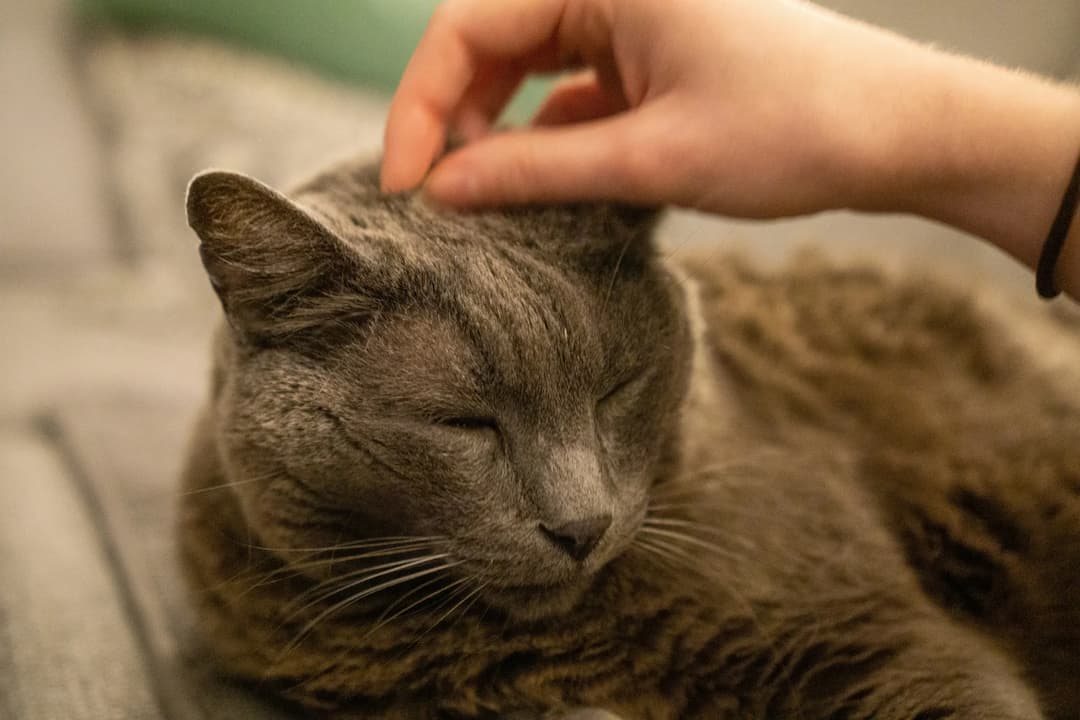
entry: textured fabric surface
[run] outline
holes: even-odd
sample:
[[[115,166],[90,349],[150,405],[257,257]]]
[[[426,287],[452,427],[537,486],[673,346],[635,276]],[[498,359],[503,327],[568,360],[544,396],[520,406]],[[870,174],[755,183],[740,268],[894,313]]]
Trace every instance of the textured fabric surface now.
[[[276,720],[294,716],[287,709],[273,705],[252,689],[234,685],[215,674],[212,660],[194,642],[185,590],[180,578],[173,533],[177,503],[176,481],[194,409],[193,398],[111,395],[89,396],[68,404],[58,415],[56,425],[61,451],[71,459],[89,507],[96,516],[96,529],[113,565],[113,576],[134,633],[141,640],[144,666],[131,674],[156,690],[163,715],[171,720],[262,718]]]
[[[70,474],[64,459],[41,428],[25,427],[0,434],[0,674],[0,717],[22,720],[139,720],[159,717],[138,645],[137,634],[132,632],[124,607],[123,592],[100,537],[92,508]]]

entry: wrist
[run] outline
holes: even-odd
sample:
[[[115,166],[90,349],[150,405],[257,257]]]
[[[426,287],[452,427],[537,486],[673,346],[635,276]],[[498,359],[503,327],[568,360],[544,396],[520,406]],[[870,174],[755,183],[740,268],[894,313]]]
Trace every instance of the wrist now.
[[[838,194],[847,209],[866,212],[907,212],[924,215],[933,214],[933,202],[949,185],[964,181],[966,160],[956,157],[964,145],[955,136],[966,132],[957,116],[957,105],[966,101],[956,86],[963,86],[963,66],[977,62],[945,54],[902,37],[882,34],[879,40],[890,44],[864,49],[862,55],[877,58],[859,71],[860,79],[851,90],[843,94],[841,106],[846,122],[832,125],[843,129],[844,137],[832,139],[841,170]],[[847,58],[860,54],[849,52]]]
[[[1080,91],[967,58],[935,54],[912,79],[918,82],[897,122],[882,163],[881,180],[872,205],[862,209],[908,212],[949,224],[989,241],[1029,267],[1034,268],[1080,151]],[[1080,254],[1077,250],[1077,229],[1075,220],[1059,263],[1059,286],[1076,296],[1080,273]]]
[[[1055,287],[1065,294],[1080,301],[1080,209],[1075,209],[1069,232],[1065,239],[1061,254],[1058,259],[1055,271]]]

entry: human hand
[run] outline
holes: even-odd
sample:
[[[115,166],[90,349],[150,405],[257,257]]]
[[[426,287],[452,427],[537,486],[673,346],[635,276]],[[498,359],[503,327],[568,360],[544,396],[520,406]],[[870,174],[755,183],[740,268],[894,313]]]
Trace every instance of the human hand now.
[[[453,132],[470,142],[436,164],[425,184],[425,191],[438,202],[462,206],[576,199],[615,199],[646,204],[673,204],[742,217],[777,217],[861,204],[875,184],[873,172],[893,146],[890,112],[896,101],[893,66],[925,59],[921,48],[896,36],[796,0],[450,0],[438,8],[400,83],[387,123],[382,183],[386,191],[406,190],[419,184]],[[489,128],[526,73],[585,68],[555,88],[528,128],[492,133]]]
[[[1077,154],[1080,94],[1071,88],[960,56],[946,54],[798,0],[447,0],[436,12],[401,81],[388,116],[382,174],[384,191],[404,191],[423,183],[426,195],[443,204],[462,207],[530,202],[605,199],[653,205],[670,204],[739,217],[774,218],[836,208],[914,213],[952,225],[986,239],[1033,269]],[[583,71],[557,86],[528,128],[492,133],[491,125],[525,74],[570,69]],[[1080,290],[1080,225],[1077,221],[1058,264],[1057,285],[1075,296]],[[434,164],[452,133],[468,142]]]

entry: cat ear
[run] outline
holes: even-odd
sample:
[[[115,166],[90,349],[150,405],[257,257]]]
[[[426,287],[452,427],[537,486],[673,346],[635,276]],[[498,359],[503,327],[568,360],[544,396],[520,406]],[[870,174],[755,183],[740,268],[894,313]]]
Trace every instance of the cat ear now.
[[[327,299],[345,297],[349,280],[357,275],[357,257],[332,231],[288,198],[248,176],[222,171],[209,171],[196,176],[189,185],[186,204],[189,224],[201,239],[200,257],[231,325],[243,338],[257,342],[269,342],[289,336],[319,321],[319,307],[327,304]]]

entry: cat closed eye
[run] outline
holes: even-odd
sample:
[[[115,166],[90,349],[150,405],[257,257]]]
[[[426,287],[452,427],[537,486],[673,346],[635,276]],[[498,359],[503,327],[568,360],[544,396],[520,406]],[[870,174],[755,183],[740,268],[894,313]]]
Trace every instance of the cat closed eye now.
[[[475,432],[482,431],[487,431],[498,432],[498,426],[495,420],[491,418],[464,416],[452,417],[438,420],[436,424],[449,428],[458,430]]]
[[[635,387],[645,374],[645,371],[638,371],[629,375],[610,388],[597,402],[599,407],[622,396],[628,391]]]

